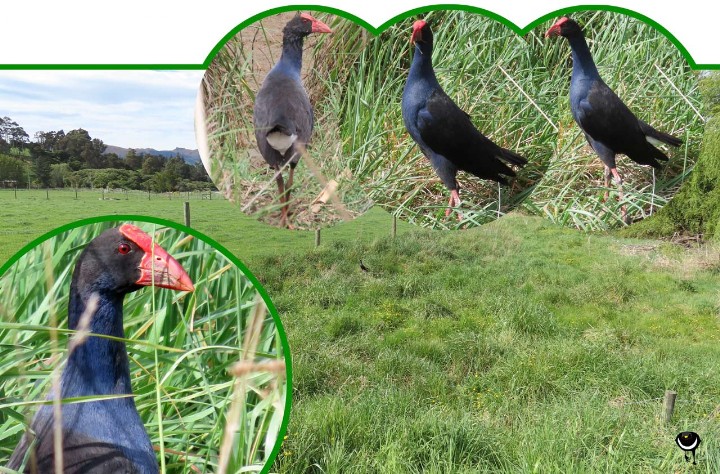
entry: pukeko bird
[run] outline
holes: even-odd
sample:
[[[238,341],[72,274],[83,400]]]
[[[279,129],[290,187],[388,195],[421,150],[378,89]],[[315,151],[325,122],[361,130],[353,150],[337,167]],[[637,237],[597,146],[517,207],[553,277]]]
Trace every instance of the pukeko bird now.
[[[298,13],[283,28],[283,43],[281,57],[265,78],[255,100],[253,117],[255,137],[261,154],[270,167],[275,170],[275,177],[282,206],[280,224],[283,228],[288,226],[288,217],[290,193],[295,168],[310,141],[313,125],[313,110],[301,79],[302,56],[304,38],[312,33],[331,33],[331,29],[324,23],[305,13]],[[281,171],[288,164],[290,168],[287,183],[283,182]]]
[[[433,34],[429,23],[424,20],[418,20],[413,24],[411,41],[416,47],[402,97],[402,113],[406,129],[423,153],[430,161],[435,171],[451,193],[446,216],[450,215],[453,207],[460,204],[459,187],[456,176],[458,170],[466,171],[482,179],[489,179],[504,184],[508,184],[508,177],[513,177],[517,174],[507,163],[521,167],[527,163],[526,159],[513,151],[500,147],[478,131],[466,113],[444,92],[437,79],[432,64]]]
[[[109,395],[130,395],[128,397],[61,405],[63,473],[158,473],[158,466],[149,437],[137,412],[132,394],[127,352],[124,342],[90,335],[84,342],[71,347],[60,381],[60,392],[63,399],[78,397]],[[136,226],[125,224],[116,228],[108,229],[90,242],[80,255],[74,269],[69,293],[68,326],[73,330],[86,328],[92,334],[124,338],[123,319],[123,302],[125,295],[146,286],[153,286],[181,291],[193,291],[193,283],[181,265],[161,247],[154,244],[151,237]],[[53,406],[45,405],[38,410],[31,424],[30,433],[25,434],[13,453],[7,467],[17,470],[25,463],[25,472],[55,473]],[[95,306],[94,314],[85,315],[86,309]]]
[[[624,154],[637,163],[657,168],[661,167],[660,161],[667,161],[668,157],[655,146],[663,143],[676,147],[682,144],[682,140],[655,129],[645,122],[637,118],[633,113],[601,78],[594,62],[580,26],[573,20],[567,17],[562,17],[546,31],[545,37],[563,36],[568,39],[571,48],[573,63],[570,87],[570,107],[574,119],[583,131],[586,139],[605,166],[604,178],[606,189],[609,185],[611,173],[616,180],[622,200],[622,179],[617,170],[616,161],[616,154]],[[627,222],[625,205],[622,209],[623,222]]]

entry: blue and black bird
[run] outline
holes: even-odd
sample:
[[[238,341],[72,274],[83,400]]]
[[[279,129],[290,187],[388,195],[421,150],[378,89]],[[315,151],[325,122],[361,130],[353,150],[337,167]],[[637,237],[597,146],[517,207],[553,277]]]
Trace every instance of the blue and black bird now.
[[[622,179],[617,170],[616,161],[616,154],[624,154],[638,164],[661,168],[661,161],[668,161],[666,154],[655,146],[663,143],[676,147],[684,143],[680,139],[655,129],[647,123],[637,118],[615,93],[600,77],[581,28],[575,21],[567,17],[562,17],[546,31],[545,37],[564,36],[570,44],[573,62],[570,86],[570,105],[573,118],[581,128],[588,142],[605,166],[604,180],[607,189],[612,174],[622,192]],[[623,208],[623,220],[625,220],[625,212]]]
[[[63,470],[64,474],[81,473],[107,474],[112,473],[154,474],[158,472],[158,464],[151,443],[133,400],[126,345],[121,341],[89,335],[83,342],[71,347],[60,381],[60,390],[62,399],[114,395],[130,395],[125,397],[61,405]],[[136,226],[126,224],[106,231],[91,241],[80,255],[73,272],[69,296],[68,325],[71,330],[86,328],[92,334],[124,338],[123,317],[123,302],[125,295],[146,286],[153,286],[181,291],[191,291],[195,288],[190,278],[180,264],[161,247],[154,244],[151,237]],[[14,451],[7,467],[29,473],[55,473],[55,463],[53,406],[45,405],[38,410],[29,429]],[[85,316],[86,309],[93,307],[95,301],[95,311]],[[89,316],[87,321],[80,320]]]
[[[259,150],[265,161],[274,170],[280,201],[282,205],[280,223],[282,227],[288,227],[289,199],[293,181],[294,170],[310,141],[313,128],[313,110],[301,79],[302,58],[304,38],[312,33],[331,33],[331,29],[324,23],[305,13],[298,13],[283,28],[283,43],[281,57],[265,78],[255,98],[253,118],[255,135]],[[284,182],[281,171],[285,165],[290,167],[287,183]]]
[[[456,177],[458,170],[470,173],[482,179],[487,179],[508,185],[508,177],[514,177],[516,173],[509,165],[523,166],[528,162],[525,158],[510,150],[500,147],[485,136],[474,126],[469,116],[444,92],[437,79],[432,65],[433,35],[430,25],[424,20],[418,20],[413,25],[411,41],[415,46],[414,55],[402,97],[402,113],[406,129],[423,153],[430,161],[434,170],[451,193],[449,207],[446,211],[446,217],[452,211],[452,207],[460,204],[459,187]]]

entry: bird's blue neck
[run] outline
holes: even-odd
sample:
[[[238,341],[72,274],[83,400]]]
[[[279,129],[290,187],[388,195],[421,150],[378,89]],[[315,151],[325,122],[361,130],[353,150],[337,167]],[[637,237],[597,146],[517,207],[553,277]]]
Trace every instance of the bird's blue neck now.
[[[132,394],[127,353],[124,343],[105,338],[88,336],[83,343],[75,346],[69,356],[62,377],[62,394],[64,398],[69,397],[102,394]],[[89,329],[92,333],[124,338],[123,319],[122,309],[124,294],[103,291],[96,293],[99,297],[97,308],[89,323]],[[82,292],[72,288],[69,303],[69,328],[77,331],[81,316],[85,310],[92,293],[91,288]]]
[[[583,76],[589,78],[599,78],[599,74],[586,41],[582,35],[577,35],[568,38],[571,48],[573,63],[573,69],[572,74],[573,78]]]
[[[290,38],[284,38],[281,57],[276,66],[276,68],[280,68],[299,75],[301,70],[302,64],[303,42],[303,37],[292,37]]]
[[[425,43],[417,42],[415,45],[415,50],[409,73],[409,79],[411,78],[416,80],[427,81],[434,84],[438,84],[432,64],[432,45]]]

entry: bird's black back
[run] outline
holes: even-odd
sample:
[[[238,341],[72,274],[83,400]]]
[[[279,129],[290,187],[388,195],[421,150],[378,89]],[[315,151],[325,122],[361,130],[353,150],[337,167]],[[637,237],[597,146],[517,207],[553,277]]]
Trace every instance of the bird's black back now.
[[[430,95],[426,103],[425,111],[421,111],[418,121],[421,136],[425,143],[437,153],[445,157],[460,169],[473,174],[483,179],[490,179],[506,184],[508,179],[501,175],[513,177],[515,173],[505,162],[521,166],[527,163],[526,159],[499,146],[478,131],[466,113],[456,105],[442,89],[437,88]]]

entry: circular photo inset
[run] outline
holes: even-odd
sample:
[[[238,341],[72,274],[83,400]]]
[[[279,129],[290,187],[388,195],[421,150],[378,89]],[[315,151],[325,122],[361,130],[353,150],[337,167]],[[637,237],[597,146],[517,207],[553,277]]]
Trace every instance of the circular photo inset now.
[[[219,49],[205,75],[198,96],[196,130],[204,163],[217,187],[244,212],[274,226],[298,229],[310,229],[353,219],[371,206],[350,166],[343,137],[343,125],[351,70],[357,55],[356,46],[366,35],[366,31],[351,21],[330,14],[310,12],[287,12],[270,16],[244,27]]]
[[[418,18],[405,19],[363,44],[349,83],[363,85],[347,93],[353,95],[344,125],[354,174],[376,204],[403,219],[424,227],[446,229],[473,227],[496,219],[520,205],[541,178],[554,150],[557,136],[555,94],[547,85],[548,76],[540,45],[542,40],[534,35],[521,37],[502,23],[479,14],[462,11],[431,11]]]
[[[658,29],[637,19],[619,13],[602,11],[587,11],[559,17],[543,23],[535,29],[536,35],[545,37],[543,42],[553,91],[557,93],[556,106],[559,132],[556,151],[544,178],[527,204],[555,222],[586,230],[600,230],[623,226],[650,216],[668,202],[689,175],[699,155],[704,126],[697,71],[693,71],[676,46]]]
[[[0,465],[22,472],[114,472],[258,472],[277,455],[288,412],[288,346],[275,311],[264,290],[240,262],[203,235],[157,219],[117,221],[116,217],[77,222],[49,233],[20,252],[0,269],[0,346],[4,363],[0,389],[4,402],[0,409]]]

